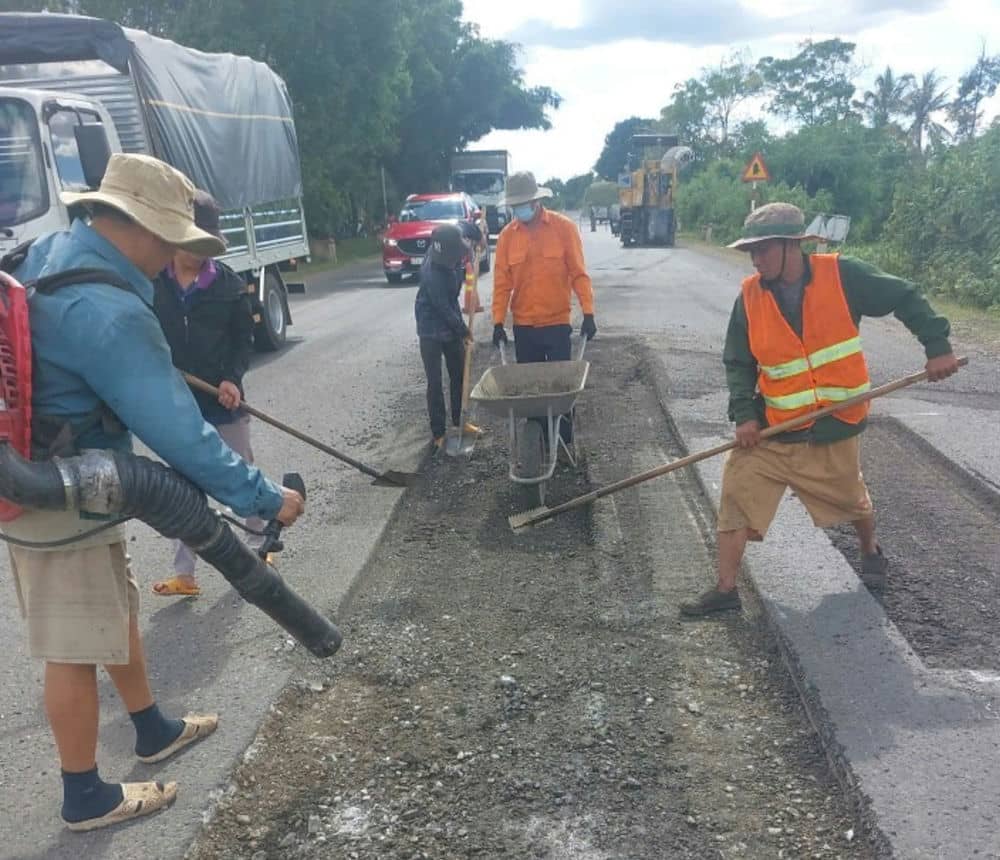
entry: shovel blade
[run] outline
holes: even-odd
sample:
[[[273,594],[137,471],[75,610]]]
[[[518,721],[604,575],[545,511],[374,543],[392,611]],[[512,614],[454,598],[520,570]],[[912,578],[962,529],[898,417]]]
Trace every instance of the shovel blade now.
[[[372,482],[373,486],[388,487],[398,487],[405,488],[413,485],[418,477],[412,473],[388,470],[379,474]]]
[[[449,433],[445,440],[444,451],[448,456],[455,457],[468,457],[473,453],[476,443],[476,436],[472,433],[456,432],[454,433]]]
[[[521,513],[510,515],[508,521],[513,531],[516,532],[525,528],[535,525],[534,520],[550,511],[550,507],[542,506]],[[550,520],[544,520],[543,523],[552,521]]]

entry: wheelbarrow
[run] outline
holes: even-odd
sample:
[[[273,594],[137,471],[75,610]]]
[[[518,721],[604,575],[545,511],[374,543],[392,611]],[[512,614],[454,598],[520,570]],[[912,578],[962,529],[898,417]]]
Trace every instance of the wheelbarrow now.
[[[559,430],[585,386],[590,366],[589,362],[582,360],[587,340],[581,336],[577,360],[512,364],[507,363],[504,345],[500,346],[502,363],[487,370],[473,389],[470,397],[489,412],[508,419],[510,479],[527,490],[527,503],[533,506],[544,506],[546,485],[554,474],[560,449],[574,468],[579,460],[575,432],[572,443],[566,444]]]

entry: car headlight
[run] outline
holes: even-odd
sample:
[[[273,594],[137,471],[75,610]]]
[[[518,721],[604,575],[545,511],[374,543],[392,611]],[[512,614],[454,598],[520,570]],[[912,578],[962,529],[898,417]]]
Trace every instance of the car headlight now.
[[[384,238],[383,242],[385,246],[390,247],[395,247],[398,245],[398,241],[393,238]]]

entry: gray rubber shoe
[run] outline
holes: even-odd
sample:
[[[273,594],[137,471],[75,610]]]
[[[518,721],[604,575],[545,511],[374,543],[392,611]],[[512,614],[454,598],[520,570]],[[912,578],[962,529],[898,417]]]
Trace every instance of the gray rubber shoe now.
[[[737,589],[727,592],[720,592],[715,588],[711,588],[692,600],[682,602],[679,607],[681,615],[689,617],[703,617],[713,613],[741,609],[741,601]]]
[[[884,555],[880,546],[875,554],[862,556],[862,571],[860,577],[864,585],[873,592],[881,592],[885,590],[889,565],[888,559]]]

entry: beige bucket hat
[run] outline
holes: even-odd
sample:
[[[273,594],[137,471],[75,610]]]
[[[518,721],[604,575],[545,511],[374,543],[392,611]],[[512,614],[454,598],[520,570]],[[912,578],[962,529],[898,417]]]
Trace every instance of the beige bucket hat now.
[[[506,184],[504,196],[499,205],[510,207],[520,205],[542,199],[551,198],[554,193],[548,188],[539,186],[532,172],[517,172],[508,177]]]
[[[195,187],[184,174],[162,161],[145,155],[116,153],[111,156],[99,189],[95,192],[74,193],[64,192],[60,196],[65,205],[100,203],[116,209],[164,241],[176,247],[202,257],[220,255],[225,249],[225,244],[220,238],[196,227],[194,217]]]
[[[820,236],[806,232],[804,213],[795,205],[782,202],[775,202],[759,207],[744,220],[743,237],[727,246],[739,250],[747,250],[755,244],[772,239],[801,240],[822,240]]]

